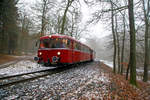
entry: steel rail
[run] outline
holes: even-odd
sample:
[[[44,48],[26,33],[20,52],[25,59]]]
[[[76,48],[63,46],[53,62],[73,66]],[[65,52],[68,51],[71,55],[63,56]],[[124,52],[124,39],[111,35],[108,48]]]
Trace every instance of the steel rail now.
[[[21,83],[32,80],[42,77],[49,75],[51,75],[47,73],[45,74],[36,76],[24,79],[20,79],[20,80],[13,81],[6,83],[0,85],[0,88],[2,88],[13,85],[20,83]]]
[[[51,72],[40,74],[42,75],[36,75],[28,77],[30,78],[25,78],[17,80],[4,83],[0,84],[0,88],[2,88],[13,85],[20,83],[21,83],[32,80],[37,79],[41,77],[43,77],[57,73],[61,72],[62,71],[66,69],[60,70],[56,68],[57,69],[49,69],[50,72],[51,70]],[[31,74],[27,74],[28,75],[32,74],[36,74],[34,73],[29,73]],[[27,75],[25,74],[21,74],[23,75],[22,76]],[[40,72],[38,71],[40,73],[45,71],[43,70],[43,71]],[[49,70],[45,70],[46,71],[48,71]],[[20,76],[22,75],[18,75]],[[11,76],[11,78],[12,78],[12,77]],[[5,79],[4,78],[4,80],[5,80]]]
[[[42,72],[49,71],[51,69],[44,69],[46,70],[42,70],[31,72],[18,74],[9,76],[0,77],[0,80],[2,80],[15,77],[26,75],[31,74]]]
[[[32,80],[37,79],[41,77],[43,77],[54,74],[62,72],[66,70],[68,70],[74,67],[78,67],[81,66],[80,65],[82,66],[82,64],[80,64],[79,65],[79,66],[77,65],[79,64],[76,64],[75,65],[71,65],[68,67],[69,66],[58,68],[44,70],[33,72],[25,73],[11,76],[1,77],[0,81],[1,80],[4,79],[2,80],[10,79],[16,77],[27,75],[32,75],[33,73],[34,76],[30,76],[29,78],[25,78],[21,77],[22,78],[24,79],[22,79],[11,81],[4,83],[0,84],[0,88],[2,88],[14,85],[20,83],[24,83],[24,82]],[[35,73],[43,73],[41,72],[48,72],[46,73],[41,74],[43,75],[34,75]],[[87,62],[86,64],[88,64]]]

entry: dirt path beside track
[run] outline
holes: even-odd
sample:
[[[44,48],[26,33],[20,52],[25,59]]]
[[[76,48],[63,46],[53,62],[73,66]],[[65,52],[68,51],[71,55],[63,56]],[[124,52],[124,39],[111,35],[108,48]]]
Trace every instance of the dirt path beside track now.
[[[19,61],[26,59],[33,61],[33,57],[35,56],[31,55],[28,55],[22,56],[8,55],[0,54],[0,69],[3,68],[7,67],[9,65],[14,64]]]
[[[0,65],[7,63],[11,61],[15,61],[16,60],[20,58],[12,55],[8,55],[0,54]]]

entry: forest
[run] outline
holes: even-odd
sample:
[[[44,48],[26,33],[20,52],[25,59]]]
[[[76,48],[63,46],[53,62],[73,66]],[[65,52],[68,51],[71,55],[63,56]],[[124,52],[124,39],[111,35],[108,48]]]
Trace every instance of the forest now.
[[[20,55],[30,53],[35,53],[37,49],[36,49],[35,45],[37,40],[42,36],[54,34],[58,33],[71,36],[79,40],[82,38],[85,38],[90,46],[96,50],[97,54],[101,52],[99,48],[103,48],[99,45],[100,39],[91,37],[85,37],[85,35],[89,34],[89,27],[93,26],[100,22],[106,25],[105,29],[110,31],[112,33],[104,40],[109,45],[105,45],[106,52],[108,49],[112,49],[111,53],[111,57],[113,61],[113,73],[123,74],[124,71],[126,71],[126,79],[128,79],[128,72],[130,75],[130,83],[136,86],[136,68],[140,66],[144,69],[143,79],[144,83],[148,81],[148,72],[150,68],[150,0],[32,0],[28,1],[32,5],[28,6],[23,0],[1,0],[0,3],[0,54],[7,54]],[[81,9],[84,4],[91,9],[94,9],[91,15],[86,24],[82,24],[83,17],[83,13]],[[96,33],[100,35],[102,33]]]

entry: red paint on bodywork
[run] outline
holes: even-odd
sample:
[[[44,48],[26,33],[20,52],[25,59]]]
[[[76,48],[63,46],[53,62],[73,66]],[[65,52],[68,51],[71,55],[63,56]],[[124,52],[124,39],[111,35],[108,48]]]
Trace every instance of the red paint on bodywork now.
[[[40,38],[40,40],[48,39],[52,38],[53,39],[57,38],[68,39],[71,41],[71,47],[69,48],[39,48],[38,53],[38,57],[40,58],[38,62],[48,63],[46,62],[48,62],[48,58],[51,64],[52,62],[52,57],[54,57],[55,56],[60,58],[60,61],[58,62],[62,63],[66,63],[70,64],[80,62],[93,60],[94,59],[94,55],[92,54],[94,54],[92,49],[76,40],[68,36],[62,35],[52,35],[50,36],[45,36]],[[78,43],[78,44],[82,45],[90,50],[90,53],[84,52],[79,50],[75,50],[73,46],[74,42]],[[60,52],[60,55],[56,54],[59,52]]]

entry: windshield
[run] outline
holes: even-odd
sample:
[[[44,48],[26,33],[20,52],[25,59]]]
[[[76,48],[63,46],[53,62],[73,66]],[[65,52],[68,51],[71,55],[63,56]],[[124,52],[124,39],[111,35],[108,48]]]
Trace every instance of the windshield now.
[[[40,40],[40,47],[38,48],[70,48],[71,46],[70,40],[66,39],[57,38],[55,39],[46,39]]]

